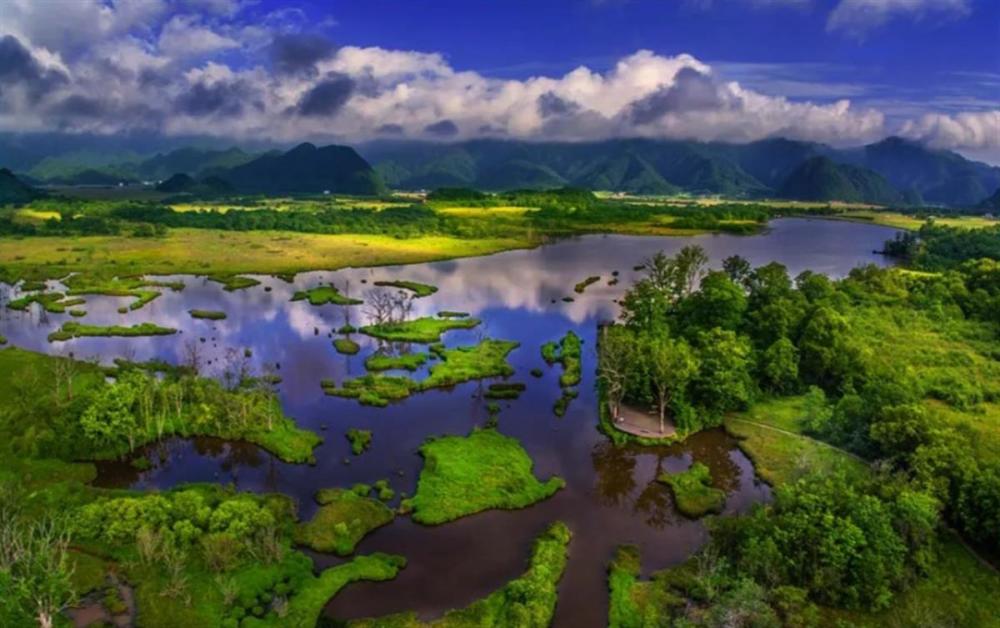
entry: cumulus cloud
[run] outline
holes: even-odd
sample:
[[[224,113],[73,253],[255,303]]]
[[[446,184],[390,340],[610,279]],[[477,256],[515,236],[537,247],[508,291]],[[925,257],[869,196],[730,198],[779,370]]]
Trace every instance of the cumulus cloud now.
[[[354,88],[354,82],[350,77],[340,74],[334,74],[312,87],[302,98],[298,105],[297,109],[300,115],[309,116],[330,116],[338,112],[348,101]]]
[[[335,48],[334,43],[323,35],[310,33],[296,34],[278,34],[271,43],[270,52],[276,72],[292,74],[303,72],[314,74],[316,63],[331,56]]]
[[[991,111],[967,112],[954,115],[936,114],[927,114],[914,121],[907,122],[901,131],[901,135],[941,148],[956,149],[1000,149],[1000,109]]]
[[[929,14],[948,16],[964,16],[970,12],[969,0],[840,0],[828,17],[827,31],[841,31],[854,36],[862,37],[873,29],[883,25],[894,18],[907,17],[913,19],[919,19]]]

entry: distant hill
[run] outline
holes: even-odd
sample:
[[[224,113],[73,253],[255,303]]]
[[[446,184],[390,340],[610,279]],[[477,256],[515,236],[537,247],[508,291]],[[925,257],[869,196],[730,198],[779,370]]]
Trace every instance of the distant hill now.
[[[896,137],[855,149],[836,149],[822,144],[777,138],[742,144],[636,139],[623,139],[580,143],[472,140],[454,144],[411,141],[379,141],[358,147],[390,186],[405,189],[432,189],[440,187],[471,187],[496,191],[529,186],[551,188],[567,185],[644,194],[671,194],[680,192],[753,198],[780,196],[802,182],[786,185],[787,179],[811,158],[824,157],[835,163],[882,176],[881,180],[846,167],[833,175],[841,184],[826,180],[822,194],[798,188],[797,196],[826,197],[831,189],[840,189],[858,201],[972,206],[1000,185],[1000,168],[966,159],[956,153],[931,149]]]
[[[75,186],[115,186],[121,183],[136,183],[135,178],[114,173],[107,172],[95,169],[86,169],[70,175],[56,177],[44,180],[48,184]]]
[[[231,193],[234,191],[231,184],[217,176],[210,176],[199,181],[184,173],[177,173],[156,186],[157,191],[175,194],[189,194],[201,196]]]
[[[237,192],[271,194],[299,193],[308,194],[319,194],[325,192],[362,195],[376,195],[384,193],[386,189],[380,177],[364,159],[352,148],[346,146],[332,145],[319,148],[309,143],[304,143],[284,153],[264,155],[242,165],[219,171],[216,176],[228,182]]]
[[[259,156],[251,153],[247,153],[238,148],[234,147],[224,150],[205,150],[194,148],[182,148],[164,154],[160,153],[135,165],[135,173],[143,179],[152,180],[162,180],[176,173],[188,173],[196,177],[200,175],[235,167],[249,162]]]
[[[20,204],[28,202],[41,195],[38,191],[24,183],[8,169],[2,168],[0,171],[0,205],[16,204]]]
[[[996,191],[989,197],[984,199],[976,205],[977,208],[987,210],[992,212],[995,211],[1000,211],[1000,187],[998,187]]]
[[[806,160],[790,173],[778,191],[778,195],[784,198],[813,201],[828,201],[837,200],[851,202],[866,202],[880,204],[896,204],[902,201],[901,194],[892,187],[885,178],[872,170],[846,164],[838,164],[828,157],[818,156]]]

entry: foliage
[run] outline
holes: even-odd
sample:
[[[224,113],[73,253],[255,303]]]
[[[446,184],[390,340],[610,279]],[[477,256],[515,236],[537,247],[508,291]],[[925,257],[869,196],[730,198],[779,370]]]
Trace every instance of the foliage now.
[[[295,534],[295,541],[319,552],[333,552],[339,555],[347,555],[353,552],[356,545],[361,539],[373,530],[391,522],[394,517],[393,511],[380,502],[345,489],[323,489],[317,493],[316,500],[321,506],[310,521],[298,524]]]
[[[699,518],[709,513],[720,513],[724,505],[726,495],[724,491],[712,487],[710,471],[707,466],[696,461],[689,469],[679,473],[664,473],[659,476],[658,480],[667,484],[671,488],[676,506],[681,513],[690,518]]]

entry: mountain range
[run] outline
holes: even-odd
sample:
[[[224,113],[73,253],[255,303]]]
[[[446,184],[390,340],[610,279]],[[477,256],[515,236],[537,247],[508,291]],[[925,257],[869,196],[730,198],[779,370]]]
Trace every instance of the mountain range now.
[[[81,149],[50,155],[25,150],[25,144],[0,135],[0,167],[8,166],[28,184],[103,185],[141,181],[165,181],[180,173],[191,179],[174,182],[189,193],[231,190],[241,193],[316,193],[381,194],[388,187],[406,190],[463,187],[494,191],[518,188],[551,188],[569,186],[643,194],[687,194],[748,198],[786,198],[821,201],[838,200],[893,205],[983,207],[1000,187],[1000,168],[894,137],[861,147],[841,149],[822,144],[777,138],[742,144],[640,139],[620,139],[595,142],[535,142],[486,139],[449,143],[414,141],[379,141],[359,145],[357,151],[347,146],[302,144],[287,151],[248,152],[236,147],[219,150],[184,147],[142,158],[129,151],[104,154],[100,151]],[[209,186],[198,184],[212,177]]]

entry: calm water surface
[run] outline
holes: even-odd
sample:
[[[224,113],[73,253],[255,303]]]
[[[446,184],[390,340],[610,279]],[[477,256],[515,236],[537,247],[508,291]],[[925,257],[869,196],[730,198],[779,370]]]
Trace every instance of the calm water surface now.
[[[125,462],[100,465],[99,485],[162,488],[193,481],[231,482],[244,490],[284,492],[297,498],[303,518],[316,511],[311,495],[320,488],[389,479],[396,492],[413,493],[421,464],[417,448],[430,435],[463,434],[486,421],[485,383],[468,383],[451,389],[423,393],[384,409],[363,407],[353,400],[324,396],[319,381],[364,375],[364,356],[378,348],[375,340],[355,334],[363,349],[358,356],[341,356],[332,347],[330,333],[348,319],[355,325],[366,323],[364,307],[314,306],[289,300],[294,291],[330,282],[362,298],[376,280],[409,279],[439,286],[438,294],[414,301],[414,316],[449,310],[467,311],[484,321],[479,329],[445,334],[448,346],[474,343],[481,334],[522,343],[509,357],[517,372],[511,379],[529,384],[521,399],[501,404],[500,431],[519,439],[535,461],[537,476],[562,475],[568,486],[550,499],[518,512],[491,511],[433,528],[421,526],[404,517],[374,532],[359,545],[358,552],[387,551],[408,557],[408,567],[392,582],[351,584],[327,608],[328,615],[341,619],[413,610],[428,619],[488,594],[524,571],[533,538],[555,520],[565,521],[574,534],[556,616],[556,626],[603,626],[607,615],[606,567],[618,544],[637,543],[647,572],[684,560],[706,540],[704,525],[684,519],[674,510],[668,489],[654,480],[663,471],[681,471],[697,460],[709,465],[715,485],[728,491],[726,514],[737,513],[771,497],[769,488],[755,478],[751,463],[722,431],[703,432],[681,445],[660,448],[612,447],[597,430],[593,351],[596,323],[616,316],[615,301],[636,276],[632,268],[657,251],[674,252],[691,242],[703,246],[717,267],[725,256],[740,254],[756,265],[778,260],[794,275],[809,268],[839,278],[859,264],[886,262],[874,253],[896,230],[870,225],[822,220],[786,219],[773,221],[767,233],[749,237],[711,235],[688,238],[585,236],[534,249],[438,263],[299,274],[293,283],[261,276],[261,286],[230,293],[201,277],[182,276],[184,291],[168,292],[142,309],[122,315],[116,310],[131,299],[87,296],[87,323],[130,325],[148,320],[182,330],[179,335],[153,338],[86,338],[50,345],[45,336],[72,317],[45,313],[35,306],[23,313],[0,308],[0,332],[15,346],[84,358],[183,361],[185,343],[197,342],[211,372],[220,372],[226,350],[251,348],[254,369],[276,369],[283,379],[279,389],[285,411],[302,426],[320,432],[326,440],[316,451],[317,465],[287,465],[252,445],[207,439],[168,441],[147,450],[154,467],[141,473]],[[541,359],[539,345],[562,336],[570,328],[584,339],[584,378],[566,416],[558,419],[550,410],[560,394],[558,367],[550,368]],[[353,457],[344,434],[348,428],[370,429],[375,437],[370,451]],[[186,312],[194,308],[224,310],[229,317],[222,321],[193,320]],[[591,274],[603,277],[582,295],[573,294],[572,286]],[[314,554],[320,566],[336,564],[340,559]],[[613,270],[620,271],[620,284],[608,286]],[[18,295],[16,288],[0,285],[7,298]],[[543,378],[530,377],[532,368],[543,368]]]

